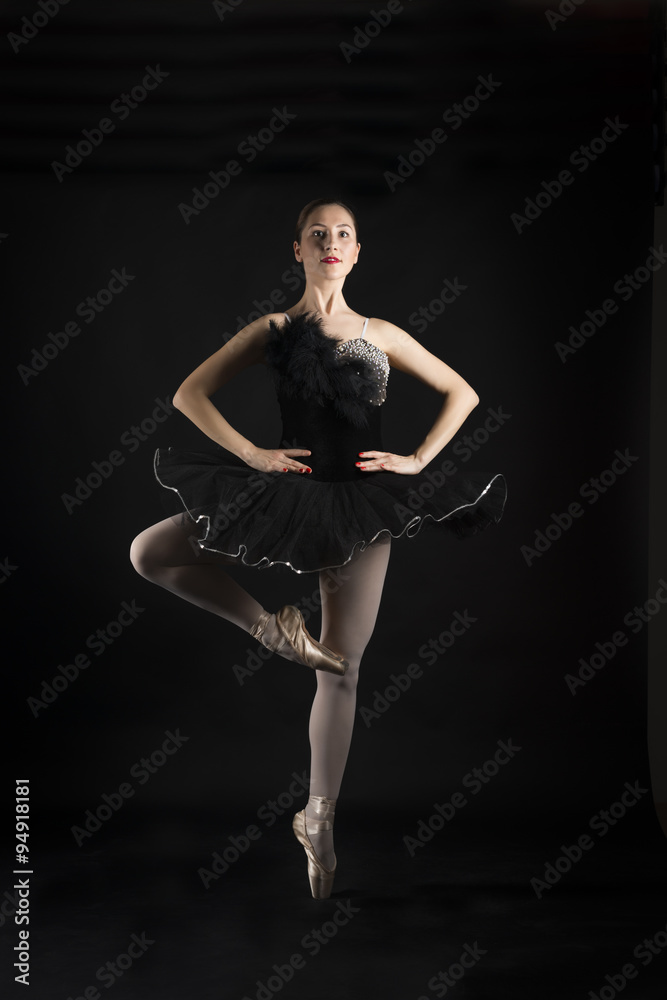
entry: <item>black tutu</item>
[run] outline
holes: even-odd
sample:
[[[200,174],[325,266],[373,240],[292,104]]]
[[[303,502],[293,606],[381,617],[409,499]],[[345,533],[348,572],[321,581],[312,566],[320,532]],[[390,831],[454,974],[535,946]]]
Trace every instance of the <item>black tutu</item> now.
[[[214,450],[189,451],[158,447],[154,459],[155,479],[171,493],[203,550],[235,556],[245,565],[260,568],[283,564],[298,573],[342,566],[380,536],[413,537],[425,525],[438,525],[463,540],[501,520],[507,495],[503,474],[445,474],[435,461],[418,475],[360,471],[355,465],[360,451],[383,450],[380,421],[389,364],[383,351],[364,340],[338,341],[323,333],[320,321],[307,313],[280,327],[272,321],[264,353],[274,375],[284,428],[277,448],[307,448],[313,453],[302,460],[313,473],[259,472],[217,445]]]

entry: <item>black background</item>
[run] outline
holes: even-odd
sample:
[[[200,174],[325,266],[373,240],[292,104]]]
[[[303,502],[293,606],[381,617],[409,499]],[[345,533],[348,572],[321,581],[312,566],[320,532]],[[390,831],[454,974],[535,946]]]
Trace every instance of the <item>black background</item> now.
[[[586,996],[632,958],[634,945],[664,928],[664,841],[652,809],[646,742],[646,626],[634,634],[622,619],[660,588],[647,577],[648,401],[651,281],[624,302],[613,284],[646,263],[654,237],[649,41],[655,9],[645,3],[584,3],[551,29],[541,3],[411,2],[355,55],[342,49],[371,18],[367,3],[242,3],[222,17],[211,3],[78,3],[72,0],[16,52],[4,45],[4,252],[6,265],[6,560],[14,568],[4,583],[10,649],[8,714],[19,727],[10,749],[15,775],[32,779],[32,997],[79,997],[102,965],[144,929],[157,943],[113,987],[115,997],[248,997],[345,898],[361,911],[281,992],[287,997],[435,996],[426,983],[477,938],[489,952],[450,992],[457,997]],[[291,246],[301,205],[319,196],[341,197],[357,210],[362,254],[344,289],[351,308],[400,325],[469,380],[482,400],[456,438],[482,427],[491,409],[509,415],[467,461],[452,443],[435,461],[506,474],[510,495],[501,525],[462,545],[435,530],[395,542],[376,631],[364,657],[357,705],[367,708],[412,661],[424,675],[367,726],[359,713],[337,814],[338,886],[329,904],[313,904],[289,826],[290,810],[205,891],[197,874],[308,766],[307,718],[316,680],[275,657],[240,685],[233,671],[259,648],[245,633],[139,578],[128,559],[133,536],[166,514],[151,462],[156,447],[210,444],[177,410],[131,448],[123,434],[149,417],[190,371],[273,299],[286,309],[302,295]],[[250,369],[213,400],[239,431],[266,447],[276,438],[278,414],[264,370]],[[397,454],[413,449],[437,415],[438,397],[395,370],[385,408],[385,442]],[[523,749],[412,859],[403,842],[505,739]],[[635,780],[646,790],[638,805],[539,901],[530,884]],[[71,832],[176,728],[189,740],[79,848]],[[20,368],[76,315],[77,304],[106,286],[114,267],[135,277],[49,364],[26,380]],[[31,703],[86,646],[87,637],[118,617],[123,600],[143,608],[135,622],[48,704]],[[236,577],[267,607],[303,602],[316,592],[316,577],[243,570]],[[565,362],[554,347],[612,296],[620,309]],[[576,180],[519,233],[510,218],[568,166]],[[621,628],[630,640],[574,695],[564,680]],[[436,664],[427,665],[417,651],[466,610],[478,621]],[[181,206],[234,156],[244,169],[186,224]],[[443,126],[442,115],[490,74],[501,86],[456,130]],[[449,137],[392,192],[385,176],[439,125]],[[107,115],[116,128],[59,181],[52,165]],[[251,163],[238,154],[238,145],[283,107],[296,116]],[[575,500],[584,514],[529,565],[522,550]],[[69,513],[62,498],[116,449],[124,462]],[[122,121],[109,106],[157,65],[169,75]],[[409,317],[439,294],[446,277],[467,289],[419,333]],[[601,134],[608,117],[628,126],[582,173],[568,159]],[[637,459],[593,504],[580,489],[627,449]],[[666,957],[657,957],[624,992],[627,997],[656,997]],[[16,31],[38,8],[22,2],[3,9],[3,34]],[[3,910],[3,945],[17,940],[9,912]]]

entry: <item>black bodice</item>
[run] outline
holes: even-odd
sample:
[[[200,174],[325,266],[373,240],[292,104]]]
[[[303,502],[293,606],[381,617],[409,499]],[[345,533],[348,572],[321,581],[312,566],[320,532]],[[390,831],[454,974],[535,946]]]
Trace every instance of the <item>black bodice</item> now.
[[[321,320],[311,314],[301,314],[281,326],[271,321],[265,349],[266,359],[274,376],[283,424],[280,448],[307,448],[313,454],[303,459],[313,470],[307,478],[335,482],[357,480],[367,474],[355,467],[361,451],[383,450],[381,431],[381,405],[384,399],[389,364],[385,353],[362,338],[345,341],[336,340],[323,332]]]
[[[354,480],[370,474],[360,471],[354,464],[360,460],[358,452],[372,450],[384,450],[381,435],[381,406],[374,406],[369,409],[367,426],[360,428],[335,412],[333,408],[314,401],[288,395],[279,391],[278,396],[283,423],[282,434],[279,446],[286,448],[307,448],[313,453],[302,460],[313,470],[307,474],[309,478],[330,481]]]

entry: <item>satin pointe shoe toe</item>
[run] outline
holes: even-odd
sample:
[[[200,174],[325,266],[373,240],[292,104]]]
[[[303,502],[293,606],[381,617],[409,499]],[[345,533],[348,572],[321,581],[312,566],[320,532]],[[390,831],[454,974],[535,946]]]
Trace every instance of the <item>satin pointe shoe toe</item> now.
[[[310,839],[309,834],[316,834],[324,830],[331,830],[333,826],[333,818],[336,801],[319,796],[315,800],[319,818],[307,817],[305,809],[295,814],[292,825],[295,836],[304,848],[307,856],[307,868],[312,898],[317,899],[328,899],[332,891],[336,868],[336,860],[332,868],[325,867],[319,858]],[[309,802],[313,803],[313,796]]]
[[[250,630],[250,634],[268,648],[294,661],[299,662],[316,670],[321,670],[342,676],[347,671],[349,664],[347,660],[313,638],[307,630],[301,612],[294,606],[286,605],[273,615],[264,611]],[[267,639],[264,632],[272,617],[281,638],[272,640]]]
[[[294,606],[286,605],[276,613],[276,622],[286,641],[303,662],[312,668],[340,675],[344,675],[348,668],[349,664],[341,655],[333,651],[313,638],[307,630],[300,610]]]

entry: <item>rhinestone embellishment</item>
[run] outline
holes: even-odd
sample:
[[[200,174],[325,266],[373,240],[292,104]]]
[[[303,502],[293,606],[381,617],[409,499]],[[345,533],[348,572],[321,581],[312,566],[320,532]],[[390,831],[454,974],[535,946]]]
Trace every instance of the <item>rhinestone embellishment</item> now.
[[[347,356],[353,360],[358,359],[362,360],[370,366],[377,383],[377,390],[368,401],[374,405],[381,405],[385,400],[387,394],[386,390],[390,367],[389,360],[384,351],[364,339],[360,338],[345,341],[336,346],[336,353]]]

